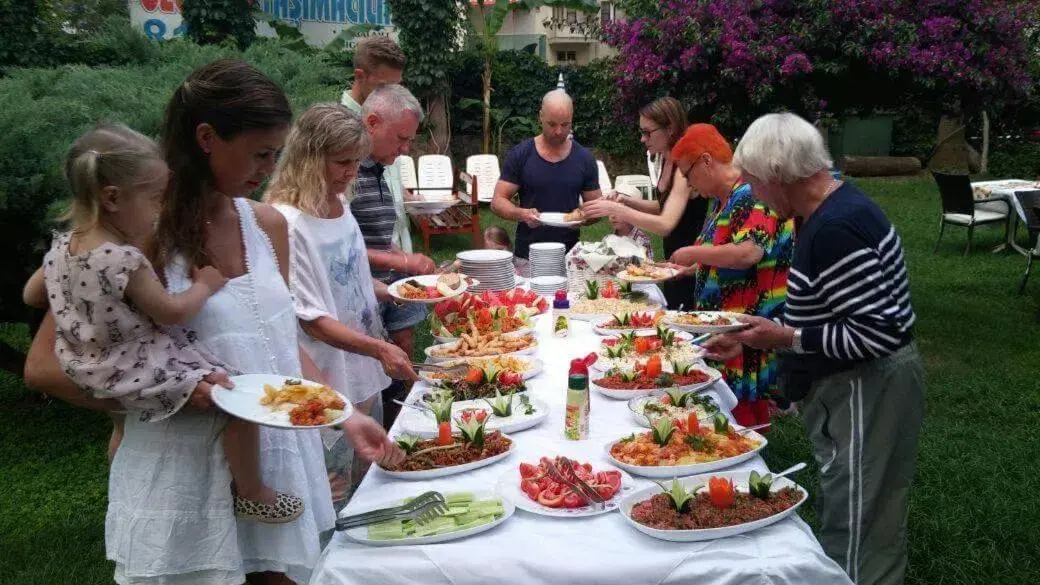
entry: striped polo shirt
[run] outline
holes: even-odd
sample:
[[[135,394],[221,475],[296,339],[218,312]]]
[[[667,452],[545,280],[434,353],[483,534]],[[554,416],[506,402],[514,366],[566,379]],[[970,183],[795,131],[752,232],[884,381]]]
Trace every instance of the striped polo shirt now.
[[[853,185],[845,183],[827,198],[805,222],[797,235],[792,267],[788,277],[788,289],[783,321],[789,326],[802,329],[802,345],[807,354],[793,357],[817,378],[852,367],[857,363],[889,355],[910,342],[916,317],[911,305],[908,274],[899,235],[878,206]]]
[[[368,157],[361,164],[354,185],[354,193],[350,203],[351,211],[357,221],[368,249],[383,251],[392,250],[392,239],[397,218],[393,196],[383,172],[385,167]],[[386,283],[392,282],[393,276],[389,270],[379,270],[372,268],[372,276]]]

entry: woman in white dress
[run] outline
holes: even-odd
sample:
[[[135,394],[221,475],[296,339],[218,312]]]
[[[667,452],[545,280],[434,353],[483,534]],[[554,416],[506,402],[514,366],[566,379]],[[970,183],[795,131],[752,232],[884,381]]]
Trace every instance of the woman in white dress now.
[[[316,367],[298,348],[294,307],[287,285],[288,238],[285,220],[274,208],[237,197],[254,191],[272,170],[292,115],[282,90],[257,70],[242,61],[220,60],[198,69],[177,89],[167,109],[162,146],[173,176],[157,230],[158,260],[165,265],[169,289],[176,291],[188,286],[188,266],[213,265],[230,280],[189,324],[216,356],[242,371],[320,377]],[[126,422],[125,434],[112,462],[106,523],[106,553],[116,563],[115,580],[119,584],[180,585],[237,585],[241,583],[305,583],[319,554],[319,532],[333,527],[334,516],[318,432],[262,429],[259,437],[263,480],[277,490],[290,491],[305,500],[306,512],[293,523],[272,526],[234,518],[229,471],[219,437],[226,417],[211,406],[208,383],[200,383],[190,399],[197,410],[185,409],[161,423]],[[360,456],[377,460],[393,460],[401,457],[375,421],[359,413],[343,425]],[[78,391],[54,373],[53,344],[48,351],[45,338],[54,331],[46,322],[30,356],[38,365],[26,374],[30,383],[66,398]],[[110,404],[97,402],[85,405],[104,409]]]
[[[395,345],[386,341],[377,298],[376,283],[385,295],[386,285],[372,278],[363,237],[343,196],[351,187],[361,160],[367,156],[372,144],[360,117],[339,103],[318,103],[299,116],[290,131],[276,171],[263,199],[277,208],[288,221],[290,246],[290,279],[301,333],[300,344],[333,386],[341,388],[359,411],[369,414],[381,390],[390,384],[390,378],[414,379],[408,354]],[[341,434],[325,437],[326,459],[335,503],[344,504],[353,484],[363,475],[364,469],[354,463],[352,454]]]

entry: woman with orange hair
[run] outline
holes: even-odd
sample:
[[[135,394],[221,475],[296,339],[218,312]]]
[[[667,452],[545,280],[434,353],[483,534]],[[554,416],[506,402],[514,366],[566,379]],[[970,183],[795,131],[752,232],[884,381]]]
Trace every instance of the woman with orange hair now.
[[[671,154],[680,172],[693,192],[714,200],[700,236],[690,245],[679,249],[670,258],[671,262],[684,266],[695,275],[694,306],[695,310],[714,311],[719,310],[771,318],[781,313],[786,298],[788,270],[791,264],[794,241],[792,220],[783,220],[753,196],[750,185],[743,180],[740,170],[732,165],[733,150],[713,125],[693,123],[673,147]],[[722,371],[740,401],[733,412],[738,423],[746,425],[769,423],[768,396],[776,392],[777,380],[776,361],[774,352],[746,348],[741,354],[723,363]]]

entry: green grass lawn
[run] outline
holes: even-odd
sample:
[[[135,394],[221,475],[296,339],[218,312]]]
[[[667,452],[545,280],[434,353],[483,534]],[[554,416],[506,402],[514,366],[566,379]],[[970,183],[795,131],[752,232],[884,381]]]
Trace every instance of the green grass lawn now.
[[[997,227],[976,233],[976,252],[962,257],[965,230],[949,230],[938,254],[931,252],[937,232],[938,196],[930,179],[858,181],[883,207],[902,234],[911,275],[914,308],[919,316],[918,337],[928,373],[927,408],[910,508],[910,584],[1028,583],[1040,575],[1040,511],[1040,477],[1034,467],[1040,459],[1040,326],[1037,321],[1040,273],[1024,297],[1013,294],[1025,260],[1016,254],[992,255],[986,249],[1000,242],[1002,231]],[[112,566],[104,560],[103,531],[106,484],[105,446],[109,430],[108,418],[42,398],[23,387],[19,378],[0,375],[0,582],[30,585],[111,583]],[[800,419],[789,416],[775,424],[766,458],[775,471],[799,460],[810,460],[810,449]],[[444,259],[469,246],[468,237],[434,239],[436,260]],[[27,343],[25,328],[0,325],[0,336],[23,346]],[[587,240],[607,231],[602,224],[588,230]],[[422,332],[416,347],[420,350],[430,342],[428,332]],[[806,472],[799,479],[812,490],[815,477]],[[802,514],[812,524],[815,518],[809,507]]]

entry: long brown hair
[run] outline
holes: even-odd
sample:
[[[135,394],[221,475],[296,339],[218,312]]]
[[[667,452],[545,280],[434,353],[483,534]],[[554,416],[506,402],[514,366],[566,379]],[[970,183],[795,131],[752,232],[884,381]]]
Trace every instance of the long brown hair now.
[[[657,99],[645,106],[639,111],[639,115],[649,119],[659,126],[667,133],[669,146],[674,146],[682,136],[688,125],[688,121],[685,109],[676,98],[666,96]]]
[[[182,255],[190,267],[208,264],[204,228],[206,203],[214,185],[214,180],[208,158],[196,141],[196,129],[201,124],[209,124],[221,139],[229,140],[242,133],[257,130],[270,130],[288,126],[292,116],[288,100],[280,87],[259,70],[241,60],[221,59],[196,69],[175,91],[166,109],[161,141],[161,147],[172,176],[162,207],[157,233],[158,259],[164,265],[178,255]]]

